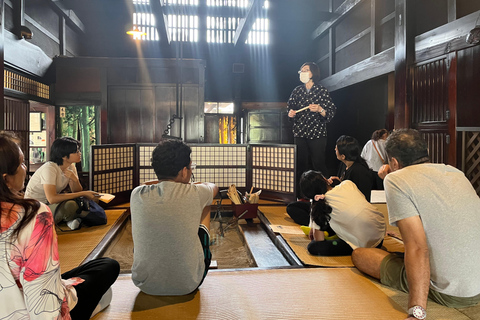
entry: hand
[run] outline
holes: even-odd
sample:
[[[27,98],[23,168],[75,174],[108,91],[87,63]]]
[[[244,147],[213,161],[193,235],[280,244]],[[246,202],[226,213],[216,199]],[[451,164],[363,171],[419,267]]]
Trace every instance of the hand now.
[[[296,113],[296,111],[292,109],[290,109],[288,113],[288,117],[292,118],[295,117]]]
[[[391,172],[391,170],[388,164],[383,165],[381,168],[380,168],[378,172],[378,176],[383,180],[387,174]]]
[[[314,230],[315,232],[314,228],[311,228],[309,234],[309,240],[313,241],[314,239]]]
[[[83,196],[90,200],[94,200],[94,199],[98,198],[99,194],[96,192],[89,190],[85,191],[81,191],[82,195]]]
[[[324,109],[317,104],[310,104],[309,106],[309,110],[312,112],[317,112],[322,113]]]
[[[412,316],[409,316],[409,317],[404,320],[416,320],[418,319]]]
[[[334,179],[335,180],[341,181],[339,180],[341,179],[336,176],[331,176],[331,177],[327,179],[327,183],[330,185],[334,183]]]
[[[78,178],[73,171],[69,168],[67,169],[63,172],[65,177],[66,177],[70,180],[74,181],[78,181]]]

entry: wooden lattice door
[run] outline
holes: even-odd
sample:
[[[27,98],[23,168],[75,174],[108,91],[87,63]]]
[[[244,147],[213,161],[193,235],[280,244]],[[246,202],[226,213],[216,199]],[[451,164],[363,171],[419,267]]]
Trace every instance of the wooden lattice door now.
[[[455,148],[456,135],[454,118],[456,105],[454,97],[456,93],[455,84],[455,76],[456,61],[454,55],[446,55],[439,58],[415,64],[411,69],[411,93],[410,106],[411,126],[421,132],[428,144],[431,161],[437,163],[444,163],[456,165]]]

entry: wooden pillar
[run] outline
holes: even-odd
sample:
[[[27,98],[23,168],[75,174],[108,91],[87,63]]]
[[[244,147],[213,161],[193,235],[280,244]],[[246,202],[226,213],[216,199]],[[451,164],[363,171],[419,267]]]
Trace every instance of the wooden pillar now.
[[[410,127],[410,105],[408,97],[409,93],[409,67],[413,60],[414,56],[414,3],[410,0],[396,0],[395,3],[395,100],[394,123],[394,128],[403,128]]]

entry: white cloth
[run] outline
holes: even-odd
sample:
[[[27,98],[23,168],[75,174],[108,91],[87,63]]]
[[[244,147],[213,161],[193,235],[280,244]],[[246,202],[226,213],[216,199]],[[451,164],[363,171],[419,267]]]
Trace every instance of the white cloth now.
[[[339,237],[350,245],[354,249],[358,247],[371,248],[377,247],[384,238],[386,231],[386,225],[384,216],[377,208],[368,202],[353,182],[349,180],[345,180],[325,194],[325,199],[328,205],[332,208],[330,225]],[[319,226],[311,220],[310,226],[320,231]]]
[[[375,145],[379,152],[385,162],[387,162],[387,156],[385,148],[385,140],[381,139],[377,141],[369,140],[365,145],[362,150],[361,156],[367,163],[370,169],[377,172],[384,163],[382,161],[373,144]]]
[[[480,294],[480,256],[477,251],[480,240],[480,199],[471,184],[462,172],[455,168],[444,164],[419,164],[409,166],[388,174],[384,180],[385,190],[390,223],[395,226],[397,221],[414,216],[420,216],[426,236],[429,251],[431,278],[430,285],[435,291],[458,297],[470,297]]]
[[[48,203],[43,186],[46,185],[55,185],[57,193],[61,193],[68,185],[70,180],[64,174],[60,168],[56,163],[49,161],[36,170],[34,174],[29,181],[26,188],[25,194],[25,198],[30,198],[44,203]],[[78,178],[78,174],[74,163],[66,170],[71,170]]]
[[[134,260],[132,268],[132,279],[135,285],[147,294],[158,295],[182,295],[190,293],[197,288],[203,278],[205,267],[203,249],[198,234],[202,214],[204,207],[209,206],[213,199],[213,190],[210,186],[203,184],[186,184],[169,181],[164,181],[154,185],[137,186],[131,193],[131,211],[132,233],[134,245]]]

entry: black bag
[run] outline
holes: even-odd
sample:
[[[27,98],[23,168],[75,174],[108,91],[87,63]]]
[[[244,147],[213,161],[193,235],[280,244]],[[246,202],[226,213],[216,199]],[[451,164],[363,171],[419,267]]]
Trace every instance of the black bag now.
[[[107,222],[107,217],[105,211],[99,204],[92,200],[89,200],[83,199],[83,207],[82,211],[89,211],[88,212],[84,217],[81,213],[82,224],[85,224],[87,226],[92,226],[105,225]],[[88,209],[87,210],[83,209],[85,208],[88,207]]]

